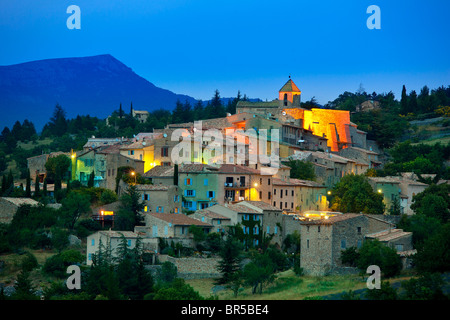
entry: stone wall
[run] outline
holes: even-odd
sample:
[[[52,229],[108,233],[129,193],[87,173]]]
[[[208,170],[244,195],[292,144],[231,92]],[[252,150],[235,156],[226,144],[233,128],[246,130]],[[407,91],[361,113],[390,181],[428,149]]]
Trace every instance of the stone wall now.
[[[178,271],[178,277],[185,279],[191,279],[214,278],[219,277],[220,273],[217,269],[220,258],[207,258],[195,257],[177,258],[166,255],[162,255],[158,255],[158,259],[161,264],[167,261],[173,263],[177,267]]]

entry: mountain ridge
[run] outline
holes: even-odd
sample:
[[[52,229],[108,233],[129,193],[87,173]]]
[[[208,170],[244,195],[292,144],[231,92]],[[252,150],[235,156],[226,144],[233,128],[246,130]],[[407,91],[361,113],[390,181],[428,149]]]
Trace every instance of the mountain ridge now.
[[[15,121],[22,121],[27,119],[33,122],[39,132],[52,115],[55,105],[60,104],[66,112],[68,118],[89,114],[101,118],[105,118],[118,108],[121,102],[124,108],[132,103],[135,109],[152,111],[160,108],[172,110],[177,100],[194,103],[198,100],[185,94],[177,94],[169,90],[158,87],[136,73],[129,67],[109,54],[102,54],[93,56],[45,59],[4,66],[0,66],[0,108],[3,112],[3,117],[0,118],[0,127],[6,126],[11,127]]]

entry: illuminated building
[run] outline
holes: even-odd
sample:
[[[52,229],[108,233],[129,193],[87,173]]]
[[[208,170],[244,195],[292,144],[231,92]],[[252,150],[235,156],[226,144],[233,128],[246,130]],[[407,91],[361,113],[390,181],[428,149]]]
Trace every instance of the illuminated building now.
[[[337,152],[354,144],[351,137],[364,134],[364,132],[357,130],[356,125],[350,121],[350,112],[343,110],[336,110],[317,108],[307,109],[301,108],[301,91],[290,78],[283,87],[279,90],[278,99],[270,102],[259,102],[239,101],[236,108],[237,113],[248,113],[257,114],[266,118],[277,121],[283,124],[289,124],[301,128],[307,132],[311,132],[316,136],[327,139],[327,146],[331,152]],[[295,137],[298,142],[299,138],[298,132]]]

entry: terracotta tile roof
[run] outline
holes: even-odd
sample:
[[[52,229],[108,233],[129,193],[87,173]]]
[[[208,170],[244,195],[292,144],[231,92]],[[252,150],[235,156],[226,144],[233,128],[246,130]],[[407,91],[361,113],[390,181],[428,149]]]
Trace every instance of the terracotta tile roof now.
[[[242,204],[243,206],[246,203],[250,205],[254,206],[260,209],[270,211],[282,211],[282,210],[269,204],[262,201],[243,201]]]
[[[238,165],[230,164],[222,164],[218,170],[218,173],[226,173],[231,174],[229,173],[244,174],[260,174],[260,170]]]
[[[129,231],[116,231],[108,230],[106,231],[99,231],[99,233],[109,237],[121,238],[122,236],[122,235],[126,238],[137,238],[139,235],[137,233]]]
[[[104,154],[116,154],[120,153],[120,150],[122,146],[121,144],[115,144],[117,145],[112,145],[104,147],[101,147],[97,152],[97,153]]]
[[[212,211],[207,209],[196,210],[195,214],[197,214],[214,219],[231,220],[231,219],[218,213]]]
[[[237,108],[242,107],[264,108],[278,108],[279,106],[279,102],[278,100],[268,101],[257,101],[259,102],[243,101],[242,100],[237,103]]]
[[[13,204],[17,206],[24,205],[28,205],[35,206],[39,204],[40,203],[30,198],[20,198],[4,197],[0,198],[2,199]]]
[[[285,84],[279,91],[280,92],[302,92],[299,89],[292,80],[293,79],[289,79]]]
[[[174,167],[170,166],[155,166],[144,174],[143,176],[146,177],[173,177],[174,173]]]
[[[276,185],[291,186],[295,186],[312,187],[325,188],[325,186],[313,181],[290,178],[289,181],[284,181],[278,178],[273,178],[273,184]]]
[[[160,185],[142,184],[140,185],[136,185],[136,189],[139,191],[168,191],[169,187],[168,186]]]
[[[245,213],[262,214],[258,211],[248,206],[241,204],[237,203],[235,204],[227,204],[227,208],[238,213]]]
[[[217,171],[217,168],[212,166],[200,163],[194,163],[192,164],[181,164],[179,167],[179,172],[182,173],[196,173],[200,172]]]
[[[148,213],[148,215],[161,220],[172,223],[172,225],[177,225],[186,226],[195,225],[205,227],[213,227],[212,225],[195,219],[183,214],[163,213]]]
[[[303,220],[302,219],[301,224],[310,225],[322,225],[326,224],[329,225],[343,221],[359,217],[364,216],[363,214],[350,213],[347,213],[343,214],[337,214],[333,216],[331,216],[327,219],[323,218],[324,219],[320,219],[312,220],[314,219],[308,220]]]
[[[378,239],[380,241],[390,241],[396,239],[398,239],[402,237],[411,235],[413,233],[409,232],[405,232],[401,229],[389,229],[383,231],[366,235],[366,238]]]

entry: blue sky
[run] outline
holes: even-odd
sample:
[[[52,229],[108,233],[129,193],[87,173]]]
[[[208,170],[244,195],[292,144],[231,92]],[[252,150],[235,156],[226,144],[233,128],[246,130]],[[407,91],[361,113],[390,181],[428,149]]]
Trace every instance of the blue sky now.
[[[290,75],[302,91],[304,101],[314,96],[323,105],[345,91],[356,91],[361,83],[368,92],[386,92],[392,90],[398,99],[404,83],[409,90],[419,91],[425,84],[432,88],[450,84],[450,22],[450,1],[442,0],[421,1],[385,0],[326,1],[170,0],[95,1],[79,0],[2,0],[0,7],[0,66],[47,58],[78,57],[109,53],[130,67],[137,73],[157,86],[205,100],[211,98],[215,89],[219,89],[222,97],[235,96],[238,90],[250,97],[272,100]],[[66,10],[69,5],[78,5],[81,10],[81,30],[69,30],[66,26],[67,15]],[[372,4],[381,8],[381,30],[369,30],[365,24],[369,16],[365,11]]]

